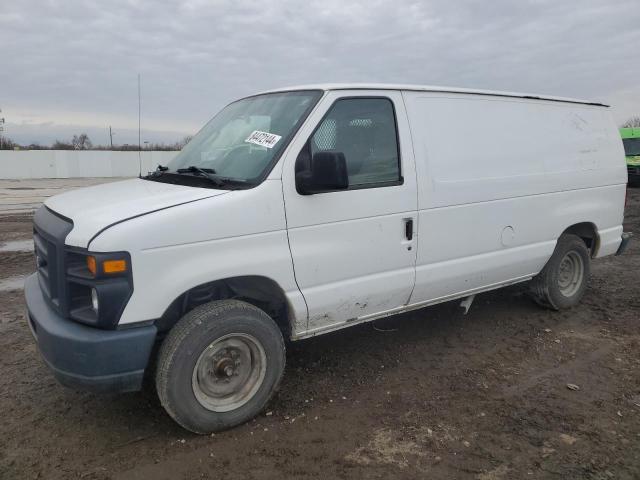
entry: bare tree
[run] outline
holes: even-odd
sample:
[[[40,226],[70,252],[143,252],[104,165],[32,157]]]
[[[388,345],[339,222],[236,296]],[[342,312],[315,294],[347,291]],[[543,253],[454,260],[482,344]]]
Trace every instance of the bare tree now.
[[[19,147],[19,145],[11,140],[10,138],[4,137],[1,143],[0,144],[0,149],[8,150],[12,150],[16,147]]]
[[[70,150],[74,149],[74,147],[71,143],[63,141],[57,140],[53,143],[52,148],[54,150]]]
[[[178,151],[182,149],[194,136],[188,135],[179,140],[172,143],[166,143],[162,142],[156,143],[146,143],[144,148],[145,150],[160,151]]]
[[[636,128],[640,128],[640,116],[636,115],[630,118],[624,122],[621,126],[623,128],[632,128],[630,127]]]
[[[181,141],[176,142],[175,147],[176,150],[180,150],[186,146],[191,140],[193,137],[192,135],[188,135],[184,137],[180,140]]]
[[[93,145],[86,133],[83,133],[79,135],[74,135],[72,141],[73,148],[77,150],[84,150],[91,149]]]

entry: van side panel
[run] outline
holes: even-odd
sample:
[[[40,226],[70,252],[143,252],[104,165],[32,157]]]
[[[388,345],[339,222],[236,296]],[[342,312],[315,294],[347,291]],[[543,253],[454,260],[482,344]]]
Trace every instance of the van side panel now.
[[[588,222],[608,226],[610,217],[615,215],[620,204],[625,201],[622,192],[616,185],[598,188],[556,193],[423,210],[419,212],[419,239],[416,284],[411,303],[415,303],[491,285],[532,277],[541,270],[553,252],[557,239],[568,226],[577,223]],[[619,225],[599,231],[601,244],[599,252],[616,253],[623,227]],[[510,228],[503,235],[507,224]]]
[[[596,226],[599,236],[597,257],[614,253],[620,242],[626,184],[626,172],[621,142],[608,110],[602,107],[546,101],[484,96],[404,92],[415,152],[418,181],[418,246],[416,284],[410,303],[418,303],[449,295],[530,278],[541,270],[553,252],[557,239],[565,229],[577,223],[588,222]]]

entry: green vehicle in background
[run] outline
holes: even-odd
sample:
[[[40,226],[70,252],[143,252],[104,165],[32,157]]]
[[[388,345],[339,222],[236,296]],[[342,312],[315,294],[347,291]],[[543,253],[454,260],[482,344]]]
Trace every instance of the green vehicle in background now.
[[[640,185],[640,127],[635,127],[633,128],[620,128],[620,132],[624,147],[628,172],[628,183],[631,185]]]

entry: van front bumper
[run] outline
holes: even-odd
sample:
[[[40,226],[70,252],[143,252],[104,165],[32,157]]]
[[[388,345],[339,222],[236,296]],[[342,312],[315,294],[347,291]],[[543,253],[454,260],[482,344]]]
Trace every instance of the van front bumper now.
[[[60,316],[49,305],[42,294],[36,273],[27,278],[24,289],[29,326],[44,360],[58,381],[68,387],[99,392],[118,392],[135,391],[141,389],[145,369],[148,363],[157,333],[156,326],[150,325],[121,330],[104,330],[80,324]]]

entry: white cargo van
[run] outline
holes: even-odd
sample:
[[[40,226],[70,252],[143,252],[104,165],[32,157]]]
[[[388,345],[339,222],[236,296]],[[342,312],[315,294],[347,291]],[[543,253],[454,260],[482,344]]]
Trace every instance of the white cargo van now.
[[[447,300],[462,298],[513,283],[531,281],[532,298],[553,310],[574,306],[585,292],[591,259],[623,252],[629,236],[622,229],[627,177],[623,146],[613,120],[605,105],[569,99],[449,88],[382,85],[322,85],[273,91],[234,101],[215,116],[171,162],[144,177],[77,190],[48,199],[33,218],[37,271],[25,284],[29,323],[43,357],[62,384],[102,391],[137,391],[152,363],[161,404],[181,426],[201,434],[243,423],[262,409],[278,385],[285,367],[285,343]]]

